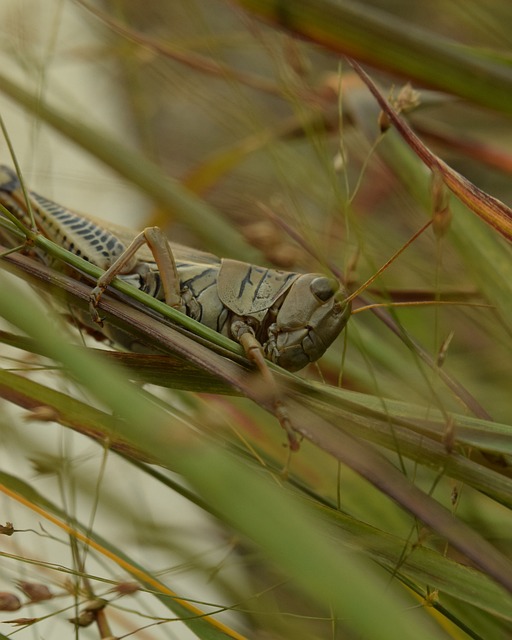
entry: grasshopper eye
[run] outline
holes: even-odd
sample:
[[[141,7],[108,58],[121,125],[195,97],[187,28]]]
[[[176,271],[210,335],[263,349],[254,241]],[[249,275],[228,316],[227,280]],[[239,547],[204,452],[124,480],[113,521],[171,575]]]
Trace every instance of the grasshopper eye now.
[[[332,298],[339,289],[339,283],[334,279],[321,276],[317,277],[311,282],[310,287],[312,293],[318,300],[322,302],[326,302]]]

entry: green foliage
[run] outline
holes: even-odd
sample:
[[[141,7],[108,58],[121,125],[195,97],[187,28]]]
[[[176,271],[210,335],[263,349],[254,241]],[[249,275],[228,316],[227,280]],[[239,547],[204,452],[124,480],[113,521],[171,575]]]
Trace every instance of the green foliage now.
[[[149,637],[248,638],[267,634],[277,638],[494,638],[511,634],[512,559],[508,537],[512,507],[510,386],[510,210],[495,199],[510,199],[508,147],[510,96],[505,1],[490,9],[470,4],[463,16],[444,3],[407,11],[406,19],[375,3],[275,2],[202,3],[123,2],[94,9],[84,0],[55,13],[47,41],[29,38],[32,18],[28,2],[6,12],[5,25],[22,15],[24,28],[4,39],[0,93],[29,114],[24,126],[33,129],[28,163],[7,116],[3,116],[27,184],[46,174],[59,197],[59,183],[78,178],[51,167],[54,131],[113,172],[146,194],[157,208],[138,225],[159,224],[176,240],[230,257],[296,270],[333,272],[353,291],[407,242],[433,214],[434,225],[415,239],[353,305],[413,300],[422,304],[355,313],[345,334],[318,365],[296,376],[272,367],[294,427],[303,439],[300,452],[289,454],[269,397],[235,345],[120,283],[121,300],[106,295],[101,307],[109,322],[149,344],[160,355],[99,352],[93,340],[79,336],[54,312],[55,300],[75,314],[87,308],[88,285],[72,275],[47,270],[18,253],[2,259],[1,265],[45,294],[44,304],[2,271],[0,313],[4,321],[0,394],[3,398],[1,480],[6,515],[0,549],[5,564],[0,591],[14,593],[19,581],[49,585],[53,596],[43,602],[26,595],[19,611],[2,612],[1,620],[21,625],[18,636],[47,631],[49,623],[84,638],[121,636],[149,625]],[[69,99],[59,73],[62,60],[107,77],[127,135],[115,133]],[[379,101],[403,108],[394,126],[342,54],[379,68]],[[98,271],[44,239],[34,238],[38,249],[98,278]],[[93,30],[87,53],[72,41],[75,25]],[[420,92],[419,106],[410,90],[400,91],[398,75]],[[88,628],[76,626],[80,614],[93,623]],[[71,11],[71,35],[62,36]],[[17,234],[6,222],[0,233]]]

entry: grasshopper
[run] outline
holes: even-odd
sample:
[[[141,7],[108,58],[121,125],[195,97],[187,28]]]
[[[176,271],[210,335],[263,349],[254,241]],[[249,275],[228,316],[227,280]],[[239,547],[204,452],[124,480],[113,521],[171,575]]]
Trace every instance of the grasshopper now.
[[[116,276],[214,330],[240,343],[249,359],[256,364],[267,382],[274,383],[264,358],[290,371],[296,371],[319,359],[344,328],[351,314],[351,304],[345,302],[347,295],[337,280],[318,273],[303,274],[270,269],[230,259],[221,259],[213,255],[170,242],[158,227],[147,228],[139,233],[70,210],[32,191],[23,192],[18,176],[8,167],[0,166],[0,202],[26,226],[31,226],[27,197],[39,232],[57,244],[105,270],[91,294],[91,311],[93,319],[102,324],[96,308],[103,292]],[[291,448],[298,448],[282,405],[277,401],[278,417],[288,433]],[[35,248],[34,257],[56,267],[53,259]],[[129,349],[131,344],[119,345]]]

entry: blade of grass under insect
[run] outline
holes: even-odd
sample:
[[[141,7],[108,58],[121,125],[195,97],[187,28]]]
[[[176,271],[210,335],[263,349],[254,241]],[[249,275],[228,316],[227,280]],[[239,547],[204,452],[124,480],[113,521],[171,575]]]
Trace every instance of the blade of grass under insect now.
[[[459,46],[452,41],[370,6],[366,3],[344,0],[343,4],[328,0],[287,0],[277,3],[273,0],[237,0],[237,4],[256,16],[299,36],[305,37],[333,51],[353,57],[374,67],[400,75],[426,85],[470,100],[474,103],[497,109],[509,114],[512,113],[510,94],[512,90],[512,72],[509,65],[480,54],[472,49]]]

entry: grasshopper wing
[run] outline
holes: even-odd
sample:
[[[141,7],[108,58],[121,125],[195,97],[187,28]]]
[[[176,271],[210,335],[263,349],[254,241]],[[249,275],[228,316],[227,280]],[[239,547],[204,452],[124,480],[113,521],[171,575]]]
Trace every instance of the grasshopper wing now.
[[[218,295],[224,305],[239,316],[245,316],[265,312],[287,291],[300,274],[270,269],[230,259],[223,259],[218,281]]]

